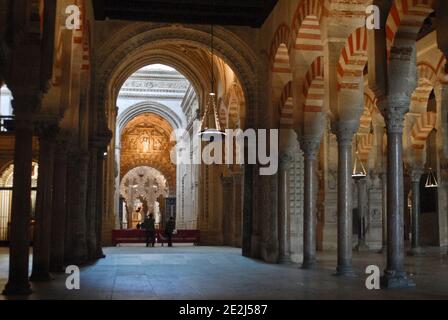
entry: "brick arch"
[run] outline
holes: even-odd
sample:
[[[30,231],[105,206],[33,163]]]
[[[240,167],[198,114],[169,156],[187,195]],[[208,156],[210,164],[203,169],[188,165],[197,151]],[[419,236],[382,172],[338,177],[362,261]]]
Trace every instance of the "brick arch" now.
[[[353,32],[348,38],[340,56],[337,70],[338,78],[338,87],[339,89],[343,87],[356,90],[359,90],[360,84],[360,80],[363,76],[363,72],[367,62],[367,31],[365,27],[360,27]]]
[[[367,161],[370,153],[373,148],[374,144],[374,135],[370,133],[362,135],[358,141],[357,149],[359,158],[363,161]]]
[[[408,39],[412,37],[416,38],[424,20],[433,11],[432,7],[434,3],[434,0],[395,0],[393,3],[386,22],[386,31],[387,53],[389,58],[390,52],[395,43],[396,39]]]
[[[417,65],[418,75],[418,86],[414,91],[411,98],[411,105],[410,112],[426,112],[427,105],[429,97],[431,92],[437,84],[437,76],[436,72],[433,67],[429,63],[422,62]]]
[[[322,52],[323,48],[321,40],[320,23],[322,17],[323,5],[320,0],[305,0],[299,4],[296,10],[291,24],[293,32],[293,36],[294,42],[290,44],[294,46],[295,49],[307,52]]]
[[[290,37],[290,30],[289,26],[283,23],[278,26],[271,43],[269,54],[269,58],[272,69],[275,69],[276,59],[280,58],[284,56],[285,52],[279,52],[279,49],[282,45],[286,47],[286,51],[288,55],[288,65],[289,63],[289,59]],[[281,56],[278,54],[281,53]]]
[[[411,134],[411,142],[413,150],[419,150],[424,149],[425,145],[426,145],[426,141],[431,131],[435,128],[437,115],[433,112],[426,112],[419,115],[414,123],[412,127]]]
[[[284,87],[281,95],[278,109],[280,116],[280,128],[284,129],[293,127],[293,88],[292,81],[289,81]]]
[[[304,112],[323,112],[324,94],[325,96],[324,87],[324,61],[322,56],[318,56],[313,62],[309,68],[305,76],[303,86],[303,94],[305,98]]]

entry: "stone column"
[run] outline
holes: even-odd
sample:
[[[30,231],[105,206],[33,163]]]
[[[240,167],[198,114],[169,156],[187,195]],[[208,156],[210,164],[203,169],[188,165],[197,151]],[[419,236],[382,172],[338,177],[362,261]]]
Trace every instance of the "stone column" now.
[[[362,178],[357,181],[358,193],[358,205],[359,227],[359,233],[358,244],[356,249],[359,251],[367,251],[370,249],[366,243],[366,238],[365,240],[366,233],[366,229],[367,221],[366,223],[368,206],[367,189],[367,178]]]
[[[352,141],[355,130],[349,126],[344,126],[340,124],[337,132],[338,148],[338,216],[337,221],[338,237],[338,254],[337,271],[336,275],[343,276],[355,276],[354,272],[352,268],[352,198],[352,155]]]
[[[404,116],[408,109],[409,101],[389,98],[387,107],[385,111],[385,117],[387,129],[387,267],[382,281],[385,286],[389,288],[400,288],[413,286],[415,285],[412,281],[408,279],[404,270],[404,216],[403,173],[402,146],[402,140]]]
[[[41,123],[38,128],[39,140],[39,168],[36,203],[36,223],[34,231],[33,252],[33,266],[32,273],[30,281],[47,281],[51,280],[50,271],[50,251],[52,216],[53,196],[54,166],[56,137],[58,129],[57,124],[49,124]]]
[[[244,196],[243,211],[242,244],[242,250],[243,256],[248,257],[252,256],[252,243],[253,221],[253,207],[254,209],[253,200],[254,191],[253,174],[254,166],[245,164],[244,169]]]
[[[95,257],[98,259],[105,258],[102,247],[102,230],[104,211],[103,213],[104,203],[104,181],[105,177],[104,170],[104,150],[100,148],[97,154],[97,164],[96,187],[96,197],[97,195],[96,204],[96,235],[97,239],[96,244],[96,250]]]
[[[67,152],[66,147],[67,141],[61,138],[60,138],[57,144],[57,147],[55,155],[54,174],[53,178],[54,180],[53,203],[52,213],[50,261],[50,272],[63,272],[64,262],[64,250],[66,226],[67,202],[67,198],[66,194],[67,190]]]
[[[420,182],[423,172],[423,168],[416,167],[411,169],[411,176],[412,192],[411,190],[412,198],[412,219],[411,223],[412,229],[411,250],[407,253],[410,255],[417,256],[423,254],[423,250],[420,246],[420,188]]]
[[[304,211],[303,234],[303,258],[302,269],[309,269],[314,267],[316,263],[316,203],[316,192],[317,188],[316,169],[316,157],[319,150],[320,142],[319,138],[304,138],[300,144],[304,154]]]
[[[86,226],[86,200],[88,159],[88,155],[79,151],[74,151],[69,154],[68,181],[68,218],[66,223],[67,229],[65,256],[65,261],[69,264],[82,265],[87,261]]]
[[[29,228],[31,208],[32,143],[33,139],[32,111],[40,102],[40,97],[37,95],[29,95],[14,93],[14,99],[12,102],[15,114],[15,136],[13,190],[11,220],[9,274],[8,281],[3,292],[6,295],[22,295],[31,293],[28,271],[29,267]]]
[[[380,251],[380,253],[387,252],[387,199],[388,195],[387,190],[387,174],[381,174],[382,190],[382,247]]]
[[[279,243],[280,263],[291,263],[290,254],[290,247],[289,242],[290,236],[289,227],[290,223],[289,200],[289,180],[288,167],[291,161],[291,157],[285,154],[281,156],[280,162],[279,179]]]
[[[97,183],[97,178],[98,170],[97,168],[98,150],[95,146],[90,149],[90,155],[88,171],[89,173],[87,198],[86,215],[86,226],[87,230],[86,239],[88,260],[93,260],[96,258],[97,244],[96,245],[97,239],[96,235],[97,227]]]

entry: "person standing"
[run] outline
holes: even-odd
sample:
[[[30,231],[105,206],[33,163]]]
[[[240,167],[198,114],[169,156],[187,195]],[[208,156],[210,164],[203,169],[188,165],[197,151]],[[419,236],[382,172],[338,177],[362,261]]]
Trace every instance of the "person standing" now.
[[[153,214],[151,213],[150,215],[145,218],[144,222],[143,222],[141,227],[146,230],[146,245],[148,248],[150,243],[151,243],[153,248],[155,245],[155,219],[153,218]]]
[[[165,230],[165,235],[167,236],[168,240],[168,246],[171,247],[172,247],[172,235],[175,229],[175,221],[173,217],[170,217],[167,223]]]

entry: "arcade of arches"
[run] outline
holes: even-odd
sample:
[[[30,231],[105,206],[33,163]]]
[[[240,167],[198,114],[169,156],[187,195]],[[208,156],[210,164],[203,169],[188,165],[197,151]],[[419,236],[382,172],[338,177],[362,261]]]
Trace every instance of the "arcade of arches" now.
[[[382,251],[386,254],[385,287],[412,287],[415,283],[406,275],[405,258],[448,245],[448,2],[439,0],[280,0],[261,27],[215,26],[213,56],[210,49],[211,27],[207,25],[112,20],[96,21],[91,0],[63,0],[52,3],[34,0],[15,6],[16,1],[0,3],[0,241],[9,247],[9,266],[5,294],[29,294],[31,281],[50,281],[50,273],[62,272],[67,264],[83,265],[104,257],[103,248],[112,246],[112,229],[134,229],[148,212],[155,213],[157,227],[162,228],[168,216],[176,217],[176,228],[200,230],[201,245],[241,247],[242,255],[272,263],[288,263],[311,269],[318,267],[321,252],[332,254],[338,276],[353,276],[352,251]],[[279,129],[279,171],[271,176],[259,176],[259,164],[230,165],[176,164],[171,160],[177,142],[171,138],[178,129],[191,136],[198,134],[193,124],[204,114],[210,92],[215,92],[220,126],[230,129]],[[82,10],[81,29],[67,30],[65,8],[74,3]],[[365,9],[369,4],[381,7],[381,29],[367,30]],[[32,274],[28,273],[30,242],[32,246]],[[358,168],[366,176],[352,177]]]

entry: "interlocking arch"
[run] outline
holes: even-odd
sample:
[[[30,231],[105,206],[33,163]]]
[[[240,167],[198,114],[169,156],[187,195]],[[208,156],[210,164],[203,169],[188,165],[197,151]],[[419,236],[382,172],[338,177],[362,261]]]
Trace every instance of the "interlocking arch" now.
[[[423,22],[429,14],[433,11],[432,7],[434,3],[434,0],[395,0],[392,6],[387,19],[386,26],[387,53],[389,57],[393,46],[396,46],[396,40],[402,40],[415,39],[415,40]]]
[[[362,27],[355,30],[348,38],[340,56],[337,70],[338,76],[338,84],[339,88],[347,88],[356,90],[360,88],[360,79],[362,78],[364,69],[367,62],[367,31],[365,27]]]

